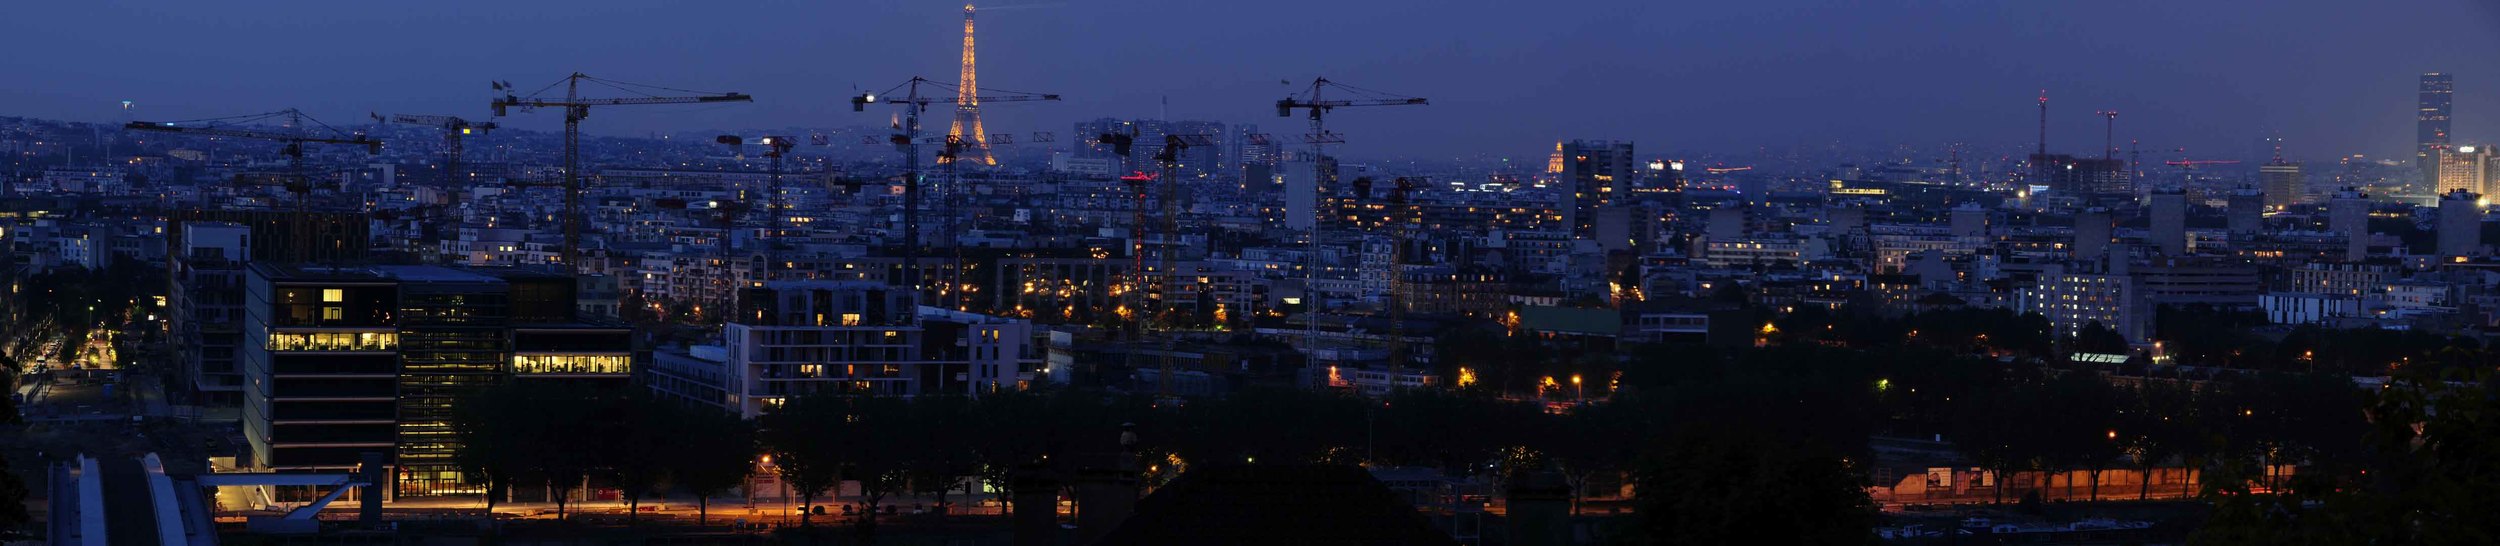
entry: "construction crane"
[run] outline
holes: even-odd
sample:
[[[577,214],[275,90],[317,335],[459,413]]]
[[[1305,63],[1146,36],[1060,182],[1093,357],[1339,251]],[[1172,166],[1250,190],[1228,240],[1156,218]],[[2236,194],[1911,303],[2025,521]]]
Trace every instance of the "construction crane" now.
[[[500,127],[494,122],[472,122],[456,116],[399,114],[385,116],[374,112],[371,116],[376,122],[432,127],[442,130],[444,141],[444,178],[447,187],[463,187],[469,177],[461,168],[464,155],[464,138],[471,136],[482,136]]]
[[[1192,147],[1210,146],[1214,144],[1211,135],[1195,134],[1166,134],[1163,148],[1154,156],[1158,166],[1160,208],[1158,266],[1159,280],[1150,294],[1155,301],[1152,317],[1153,325],[1163,333],[1163,360],[1159,377],[1159,395],[1162,400],[1179,403],[1173,387],[1175,370],[1173,354],[1176,349],[1172,335],[1176,266],[1175,257],[1179,234],[1178,215],[1178,179],[1176,171],[1181,153]],[[1140,247],[1142,251],[1145,238],[1139,231]]]
[[[2235,160],[2171,160],[2164,162],[2164,165],[2179,167],[2193,168],[2212,165],[2235,165],[2241,163],[2241,161]]]
[[[2104,160],[2114,160],[2117,149],[2114,144],[2114,123],[2120,113],[2111,109],[2110,111],[2099,111],[2095,114],[2105,118],[2105,133]]]
[[[579,203],[582,191],[579,169],[579,125],[593,107],[610,106],[751,102],[752,96],[739,93],[707,93],[605,80],[577,72],[524,96],[514,95],[515,88],[507,82],[494,82],[493,88],[505,95],[490,102],[495,117],[506,116],[511,108],[518,107],[525,112],[540,108],[564,108],[564,164],[562,169],[564,185],[564,245],[562,257],[565,266],[572,275],[580,274],[580,228]],[[583,98],[579,89],[584,81],[620,91],[644,96],[619,98]],[[564,97],[539,98],[559,85],[564,87]],[[694,94],[689,96],[656,96],[646,90]]]
[[[764,146],[771,165],[768,178],[766,231],[767,261],[764,272],[764,280],[778,280],[773,268],[782,261],[780,255],[783,232],[782,219],[787,207],[783,202],[782,180],[784,159],[795,147],[795,139],[785,136],[766,136],[758,138],[758,143]],[[722,135],[716,138],[716,142],[730,146],[743,156],[744,138],[736,135]]]
[[[374,112],[371,116],[378,123],[391,123],[438,128],[442,132],[444,140],[444,156],[443,163],[444,183],[442,187],[450,197],[437,218],[436,225],[444,225],[441,219],[456,210],[471,178],[462,168],[464,156],[464,141],[466,137],[483,135],[499,127],[495,122],[472,122],[456,116],[432,115],[395,114],[387,116]]]
[[[281,111],[252,115],[165,122],[132,121],[126,124],[124,129],[201,136],[265,140],[285,143],[282,152],[288,158],[290,174],[275,184],[291,194],[296,209],[292,219],[294,262],[308,261],[312,240],[308,223],[310,194],[315,186],[305,173],[304,148],[309,144],[361,146],[370,154],[379,154],[383,142],[364,134],[345,131],[326,125],[293,108]],[[288,130],[274,131],[250,128],[252,124],[280,120]],[[309,131],[314,125],[324,130],[319,135]]]
[[[1325,125],[1326,114],[1340,107],[1409,106],[1428,104],[1426,98],[1396,95],[1336,83],[1324,78],[1315,78],[1303,92],[1276,101],[1275,106],[1280,117],[1291,117],[1296,109],[1307,110],[1311,129],[1304,139],[1309,146],[1310,160],[1314,167],[1312,218],[1308,240],[1305,295],[1306,331],[1305,348],[1315,360],[1318,356],[1318,316],[1322,307],[1317,286],[1321,240],[1322,220],[1330,215],[1324,210],[1336,174],[1325,163],[1325,145],[1344,142],[1342,136],[1329,132]],[[1331,99],[1326,96],[1332,89],[1352,97]]]
[[[903,119],[897,122],[890,140],[906,158],[905,174],[904,245],[906,254],[904,278],[914,290],[924,289],[919,269],[919,205],[923,178],[920,172],[921,117],[932,104],[948,104],[1041,101],[1059,101],[1058,94],[1014,92],[966,86],[914,77],[882,92],[865,93],[852,97],[850,101],[855,112],[864,111],[869,104],[893,104],[904,108]],[[941,162],[952,163],[953,155],[967,145],[963,138],[949,134],[947,154],[941,157]],[[924,94],[924,87],[928,91],[946,91],[944,96]]]

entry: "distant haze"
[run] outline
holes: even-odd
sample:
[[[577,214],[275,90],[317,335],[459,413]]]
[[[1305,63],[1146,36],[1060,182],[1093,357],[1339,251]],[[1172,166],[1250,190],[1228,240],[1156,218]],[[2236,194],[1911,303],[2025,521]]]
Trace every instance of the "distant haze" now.
[[[981,81],[986,87],[1062,93],[1066,102],[1000,105],[987,111],[992,132],[1067,131],[1069,121],[1100,116],[1153,117],[1168,96],[1170,117],[1258,123],[1271,134],[1300,134],[1301,118],[1277,118],[1270,104],[1316,74],[1367,88],[1428,97],[1432,106],[1339,111],[1350,154],[1399,157],[1536,156],[1559,138],[1631,138],[1646,151],[1742,151],[1764,146],[1965,142],[2026,145],[2035,139],[2034,94],[2049,89],[2057,150],[2091,154],[2102,138],[2095,110],[2119,110],[2120,139],[2243,157],[2259,137],[2278,132],[2300,158],[2409,155],[2415,80],[2422,71],[2455,72],[2458,139],[2490,142],[2500,133],[2500,10],[2488,0],[1889,0],[1661,1],[1373,0],[1225,2],[1194,0],[1008,0],[1026,6],[981,17]],[[185,119],[301,107],[334,123],[362,123],[367,111],[485,116],[491,79],[533,89],[574,70],[617,80],[757,96],[753,105],[654,107],[593,112],[586,130],[611,135],[726,127],[828,127],[880,123],[886,113],[852,114],[843,100],[860,88],[883,89],[914,75],[955,79],[961,6],[924,0],[224,2],[78,0],[5,2],[0,13],[0,114],[116,122],[118,100],[136,100],[140,119]],[[552,128],[559,116],[544,112],[506,120],[521,127]]]

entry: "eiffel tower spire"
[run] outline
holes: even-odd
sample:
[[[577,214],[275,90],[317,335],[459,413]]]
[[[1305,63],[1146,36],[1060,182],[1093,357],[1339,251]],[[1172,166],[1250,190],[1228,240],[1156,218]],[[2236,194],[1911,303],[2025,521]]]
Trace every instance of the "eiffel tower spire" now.
[[[990,152],[980,114],[976,61],[974,6],[968,3],[964,8],[964,28],[961,72],[959,78],[957,112],[948,134],[951,140],[964,144],[957,156],[963,159],[974,160],[985,166],[993,166],[997,163]]]

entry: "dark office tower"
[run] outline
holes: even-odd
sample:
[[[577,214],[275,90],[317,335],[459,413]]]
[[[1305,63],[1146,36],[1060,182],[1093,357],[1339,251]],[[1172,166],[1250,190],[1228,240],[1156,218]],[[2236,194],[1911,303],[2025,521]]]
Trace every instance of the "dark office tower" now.
[[[1236,150],[1234,161],[1244,165],[1262,165],[1272,167],[1282,160],[1278,146],[1273,136],[1260,132],[1258,125],[1245,125],[1234,126],[1234,136],[1229,142]]]
[[[2151,243],[2166,256],[2185,256],[2188,252],[2188,242],[2185,226],[2187,205],[2185,195],[2178,190],[2159,190],[2150,195],[2149,220]]]
[[[2443,73],[2428,73],[2421,76],[2417,117],[2417,167],[2422,174],[2425,187],[2435,191],[2450,189],[2439,187],[2439,159],[2451,143],[2451,129],[2453,76]]]
[[[1224,145],[1230,136],[1222,123],[1209,121],[1171,121],[1166,123],[1172,135],[1197,135],[1205,137],[1212,144],[1191,146],[1176,154],[1176,171],[1191,178],[1205,178],[1223,171]]]
[[[458,401],[500,381],[507,343],[505,328],[511,302],[504,283],[492,277],[442,268],[412,268],[392,272],[398,287],[400,357],[396,465],[408,479],[401,479],[399,494],[412,496],[465,493],[454,456],[460,443],[451,424],[452,410]]]
[[[1704,234],[1712,241],[1735,241],[1744,238],[1747,228],[1746,210],[1740,205],[1724,205],[1710,210],[1707,216]]]
[[[2436,249],[2440,257],[2458,257],[2478,254],[2481,246],[2480,235],[2483,211],[2479,201],[2481,196],[2465,189],[2454,189],[2442,195],[2437,210]]]
[[[1988,234],[1988,222],[1989,212],[1975,203],[1965,203],[1954,208],[1949,215],[1949,224],[1952,235],[1961,238],[1985,238]]]
[[[217,418],[231,418],[222,412],[241,408],[244,378],[237,366],[237,351],[241,338],[240,325],[243,320],[243,271],[254,243],[249,227],[229,222],[193,222],[178,231],[184,236],[168,259],[171,266],[168,330],[179,341],[174,344],[183,374],[190,379],[197,404],[218,412]]]
[[[2076,213],[2074,230],[2075,240],[2072,249],[2074,259],[2087,262],[2104,258],[2111,239],[2113,224],[2113,216],[2108,209],[2096,207]]]
[[[2231,192],[2227,197],[2226,210],[2226,223],[2228,231],[2235,235],[2256,233],[2263,230],[2263,217],[2265,206],[2265,194],[2259,190],[2242,188]]]
[[[1573,140],[1563,144],[1557,208],[1563,212],[1564,225],[1570,226],[1574,238],[1587,238],[1593,235],[1598,210],[1610,207],[1624,198],[1632,182],[1640,176],[1641,164],[1634,159],[1634,144],[1629,141],[1603,141]]]
[[[2367,247],[2370,236],[2368,229],[2368,221],[2371,205],[2367,195],[2352,187],[2345,187],[2336,192],[2328,202],[2329,230],[2346,237],[2347,241],[2346,261],[2360,261],[2367,257]]]
[[[187,225],[198,222],[232,222],[249,228],[252,242],[250,256],[241,258],[257,261],[289,261],[298,259],[327,264],[364,262],[368,259],[371,215],[363,212],[309,212],[302,224],[296,223],[293,211],[265,210],[212,210],[191,209],[170,211],[168,215],[166,241],[169,256],[183,251],[177,247],[184,239],[182,231]],[[306,237],[296,237],[294,231],[299,224],[310,232]],[[299,251],[297,247],[304,244],[310,246]]]
[[[2079,158],[2061,154],[2035,155],[2030,159],[2043,173],[2041,183],[2058,192],[2079,196],[2100,195],[2125,195],[2131,201],[2133,189],[2124,160],[2113,159]]]

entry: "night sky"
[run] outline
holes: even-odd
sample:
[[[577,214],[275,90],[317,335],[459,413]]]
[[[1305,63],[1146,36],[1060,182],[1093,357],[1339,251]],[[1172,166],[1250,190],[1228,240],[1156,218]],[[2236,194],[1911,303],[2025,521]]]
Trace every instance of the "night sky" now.
[[[1757,1],[1284,0],[1256,2],[1185,0],[1007,0],[981,16],[984,87],[1064,93],[1066,102],[1000,105],[988,111],[992,132],[1067,131],[1069,121],[1100,116],[1153,117],[1168,96],[1170,117],[1258,123],[1270,133],[1299,134],[1302,120],[1276,118],[1270,103],[1315,75],[1374,89],[1429,97],[1433,106],[1340,111],[1349,154],[1404,157],[1541,156],[1556,138],[1632,138],[1649,151],[1740,152],[1759,147],[1965,142],[2028,146],[2035,136],[2033,96],[2046,87],[2054,103],[2052,147],[2079,154],[2097,151],[2101,132],[2094,110],[2119,109],[2120,139],[2141,138],[2148,149],[2181,146],[2239,159],[2265,134],[2280,132],[2300,159],[2410,154],[2415,80],[2425,70],[2457,73],[2457,132],[2463,141],[2500,141],[2500,3],[2484,0],[1789,0]],[[721,128],[831,127],[881,123],[885,113],[853,114],[843,99],[862,88],[883,89],[916,74],[951,81],[957,68],[959,4],[897,0],[234,2],[6,1],[0,17],[0,114],[116,122],[118,100],[137,100],[140,119],[185,119],[301,107],[334,123],[361,123],[370,111],[486,116],[490,79],[534,88],[576,70],[611,79],[758,96],[752,105],[651,107],[595,111],[586,129],[599,135]],[[509,119],[522,127],[554,127],[559,117],[548,112]]]

